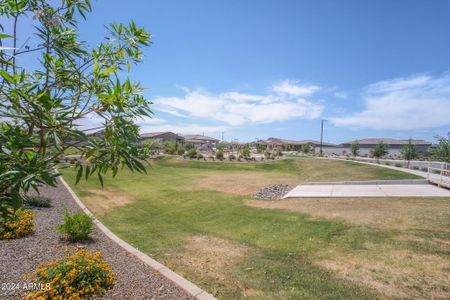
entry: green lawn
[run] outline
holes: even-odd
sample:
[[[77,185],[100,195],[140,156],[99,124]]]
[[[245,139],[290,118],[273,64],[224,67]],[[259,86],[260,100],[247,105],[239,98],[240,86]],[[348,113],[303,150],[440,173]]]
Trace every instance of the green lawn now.
[[[152,162],[147,174],[132,173],[124,169],[115,179],[105,178],[105,191],[101,192],[97,180],[82,182],[73,189],[94,213],[117,235],[173,269],[221,299],[356,299],[397,298],[423,295],[429,287],[435,289],[435,294],[448,296],[450,291],[437,282],[422,283],[415,287],[414,293],[397,293],[395,289],[385,294],[380,290],[377,280],[386,281],[387,277],[382,277],[383,267],[377,277],[365,274],[364,280],[345,275],[345,268],[367,268],[362,264],[371,252],[395,250],[440,256],[444,261],[443,266],[447,266],[450,249],[432,244],[426,236],[424,244],[409,240],[403,241],[396,239],[405,233],[394,226],[380,226],[376,224],[353,223],[342,217],[317,216],[287,209],[264,209],[248,203],[250,193],[261,186],[273,183],[288,183],[292,184],[309,181],[388,179],[408,179],[416,176],[398,171],[350,162],[301,158],[254,164],[183,161],[170,158]],[[430,218],[429,222],[441,222],[435,231],[442,234],[441,239],[450,240],[450,234],[441,228],[449,225],[445,214],[441,217]],[[70,169],[63,169],[64,178],[73,187],[75,172]],[[450,199],[444,199],[438,210],[446,209]],[[419,236],[422,232],[417,233],[408,231],[407,238]],[[394,268],[395,264],[385,262],[385,266]],[[430,280],[441,275],[433,273]],[[426,230],[432,230],[432,226],[427,224]]]

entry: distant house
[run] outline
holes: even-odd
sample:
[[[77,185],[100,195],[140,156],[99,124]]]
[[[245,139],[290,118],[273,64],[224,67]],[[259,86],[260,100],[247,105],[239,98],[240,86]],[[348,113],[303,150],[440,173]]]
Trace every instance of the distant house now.
[[[185,135],[183,136],[185,144],[189,143],[194,145],[198,151],[211,151],[216,149],[217,145],[219,142],[219,140],[214,138],[203,135]]]
[[[375,145],[382,142],[388,146],[389,155],[395,156],[399,156],[402,148],[409,143],[409,139],[403,139],[381,138],[367,138],[365,139],[357,140],[360,146],[360,155],[369,154]],[[431,147],[432,143],[424,140],[419,140],[411,139],[412,144],[415,145],[418,152],[427,152],[430,147]],[[342,143],[342,147],[350,149],[351,144],[357,141],[353,141]]]
[[[270,147],[268,148],[287,151],[299,151],[305,145],[309,146],[312,149],[319,148],[320,146],[320,141],[312,140],[299,140],[299,141],[276,138],[275,138],[272,137],[263,142]],[[336,147],[336,145],[331,143],[323,142],[322,145],[323,148],[328,147]]]
[[[351,144],[358,142],[360,146],[359,155],[364,156],[370,155],[370,153],[374,146],[381,142],[387,145],[388,149],[388,156],[396,158],[401,156],[401,149],[410,142],[408,139],[377,138],[376,138],[366,138],[362,139],[346,142],[342,143],[334,148],[324,149],[324,154],[331,155],[341,155],[346,154],[351,152]],[[424,140],[418,140],[412,139],[411,142],[416,147],[417,151],[423,153],[427,152],[432,145],[432,143]]]
[[[170,141],[174,141],[179,143],[183,143],[185,139],[184,138],[183,136],[175,134],[175,133],[167,131],[168,132],[152,132],[141,134],[141,140],[155,140],[163,142]]]

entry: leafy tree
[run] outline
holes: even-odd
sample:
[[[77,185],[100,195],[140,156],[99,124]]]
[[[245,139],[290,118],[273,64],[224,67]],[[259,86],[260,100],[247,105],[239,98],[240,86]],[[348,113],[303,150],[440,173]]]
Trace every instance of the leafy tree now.
[[[243,146],[240,152],[242,156],[246,159],[250,158],[250,151],[249,144],[248,146],[247,144]]]
[[[197,156],[197,152],[195,148],[190,149],[187,153],[187,156],[190,158],[195,158]]]
[[[186,143],[184,146],[185,150],[189,151],[190,150],[195,148],[195,145],[192,143]]]
[[[107,27],[106,40],[94,48],[89,48],[78,36],[77,25],[91,9],[90,0],[62,0],[58,1],[30,0],[0,0],[0,203],[21,206],[24,194],[31,188],[37,190],[39,185],[55,185],[58,174],[55,170],[55,161],[69,146],[78,148],[82,157],[76,165],[77,171],[76,181],[96,174],[103,186],[103,175],[111,170],[114,176],[122,166],[141,172],[146,170],[142,162],[148,155],[148,150],[140,145],[138,126],[133,122],[138,118],[152,114],[148,101],[144,98],[140,84],[127,78],[132,65],[140,63],[142,58],[142,48],[151,44],[151,35],[131,21],[128,25],[112,24]],[[94,117],[101,120],[103,133],[93,137],[80,130],[80,122],[87,117]],[[23,19],[33,20],[35,30],[34,37],[19,36],[17,28]],[[39,61],[39,66],[29,67],[28,61],[32,59]],[[4,31],[6,22],[13,25],[9,32]]]
[[[220,142],[217,145],[217,150],[221,150],[221,151],[225,150],[229,146],[227,142],[222,142],[224,141]]]
[[[382,142],[379,142],[379,143],[375,145],[371,152],[372,152],[373,157],[375,157],[376,158],[378,163],[379,163],[379,159],[384,156],[388,153],[387,148],[388,150],[388,146]]]
[[[356,141],[352,143],[350,148],[353,157],[355,157],[359,155],[360,145],[358,141]]]
[[[220,151],[217,151],[215,155],[217,159],[222,160],[224,159],[224,155],[223,151],[219,150]]]
[[[164,152],[167,154],[173,154],[177,153],[177,149],[178,147],[176,142],[174,141],[166,141],[164,144]]]
[[[407,166],[409,169],[410,163],[410,161],[418,157],[418,153],[415,145],[413,144],[411,139],[409,139],[408,144],[404,145],[401,150],[401,154],[403,158],[403,159],[407,161]]]
[[[301,146],[301,151],[303,154],[307,154],[309,153],[311,149],[310,149],[309,145],[305,144]]]
[[[435,137],[438,141],[438,143],[431,149],[430,153],[432,158],[436,160],[448,163],[450,163],[450,133],[449,133],[447,138],[439,136]]]

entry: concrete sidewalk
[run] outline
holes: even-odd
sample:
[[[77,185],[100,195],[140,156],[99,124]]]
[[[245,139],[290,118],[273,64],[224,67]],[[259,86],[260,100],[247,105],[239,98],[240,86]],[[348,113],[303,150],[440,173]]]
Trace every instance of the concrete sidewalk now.
[[[450,197],[450,190],[438,187],[433,185],[421,183],[402,183],[396,184],[393,182],[387,182],[385,183],[377,181],[372,183],[368,182],[361,182],[361,184],[354,182],[351,184],[341,182],[321,184],[319,183],[303,184],[296,187],[286,194],[283,198],[309,198],[320,197],[324,198],[335,197]]]

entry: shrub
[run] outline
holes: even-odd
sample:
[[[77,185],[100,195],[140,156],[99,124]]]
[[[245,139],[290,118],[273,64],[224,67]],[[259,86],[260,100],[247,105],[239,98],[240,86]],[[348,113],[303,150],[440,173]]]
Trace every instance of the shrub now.
[[[51,205],[51,199],[46,197],[40,196],[28,196],[24,198],[24,204],[30,207],[50,207]]]
[[[426,167],[421,167],[421,171],[426,172],[428,172],[428,168]]]
[[[230,161],[236,159],[236,156],[234,154],[230,154],[229,157],[229,159]]]
[[[185,152],[185,150],[181,148],[177,150],[177,154],[179,155],[183,155]]]
[[[70,241],[81,241],[87,239],[89,235],[93,230],[93,225],[92,218],[84,213],[80,212],[73,214],[65,212],[64,215],[64,223],[57,226],[58,231],[63,234],[67,236]]]
[[[217,151],[215,155],[217,159],[222,160],[224,159],[224,154],[223,152],[219,150],[220,151]]]
[[[195,148],[191,149],[190,149],[187,154],[188,157],[191,158],[191,159],[196,157],[197,156],[197,152]]]
[[[105,291],[113,286],[115,280],[115,276],[110,266],[105,263],[100,252],[92,253],[85,249],[81,249],[74,254],[67,253],[65,258],[43,264],[36,271],[34,275],[30,276],[33,282],[41,285],[45,288],[34,290],[23,298],[27,300],[38,299],[93,299],[105,293]]]
[[[396,167],[403,167],[403,164],[398,162],[393,165]]]
[[[387,162],[386,160],[385,165],[389,165],[388,166],[392,164],[388,161]]]
[[[35,215],[33,211],[26,209],[20,208],[15,210],[9,207],[4,210],[0,209],[0,239],[11,239],[23,237],[32,233],[34,228],[33,219]]]
[[[415,170],[419,170],[419,167],[417,166],[412,166],[412,169]]]
[[[198,154],[197,155],[197,159],[202,159],[204,156],[200,153]]]

